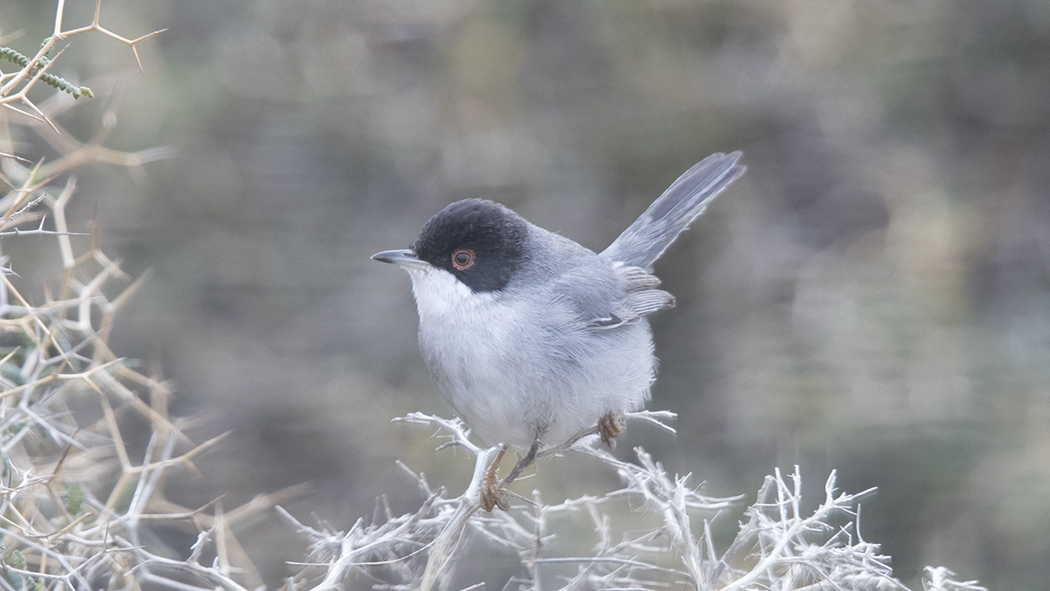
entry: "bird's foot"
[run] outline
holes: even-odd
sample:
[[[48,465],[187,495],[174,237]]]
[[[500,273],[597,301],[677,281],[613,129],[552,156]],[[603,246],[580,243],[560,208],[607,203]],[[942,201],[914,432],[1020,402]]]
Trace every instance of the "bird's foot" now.
[[[491,512],[496,506],[505,511],[510,510],[510,505],[504,488],[497,476],[497,471],[500,463],[507,450],[507,446],[503,446],[487,469],[481,483],[479,493],[479,504],[484,511]]]
[[[622,417],[610,411],[599,420],[597,428],[602,441],[611,449],[615,449],[616,445],[615,438],[626,432],[626,426]]]

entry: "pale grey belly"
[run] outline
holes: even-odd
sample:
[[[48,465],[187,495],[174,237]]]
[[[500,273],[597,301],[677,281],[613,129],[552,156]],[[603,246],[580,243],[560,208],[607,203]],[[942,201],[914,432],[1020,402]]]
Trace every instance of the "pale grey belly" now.
[[[651,338],[647,324],[641,323],[620,330],[558,339],[532,339],[512,331],[498,333],[452,327],[420,331],[420,338],[426,361],[446,400],[474,432],[489,446],[502,442],[520,449],[528,448],[537,436],[546,445],[560,444],[581,430],[595,425],[605,413],[637,410],[647,401],[654,371]]]

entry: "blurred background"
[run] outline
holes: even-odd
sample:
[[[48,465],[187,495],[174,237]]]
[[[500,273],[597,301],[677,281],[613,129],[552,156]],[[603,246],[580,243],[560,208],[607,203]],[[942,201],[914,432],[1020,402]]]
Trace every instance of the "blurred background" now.
[[[750,0],[728,1],[361,0],[153,1],[105,0],[102,24],[130,38],[167,26],[168,31],[140,45],[142,75],[126,46],[100,35],[78,37],[56,65],[57,74],[91,86],[97,98],[61,103],[55,120],[82,142],[109,126],[105,145],[122,151],[171,146],[174,156],[131,171],[98,164],[79,170],[73,225],[84,229],[95,218],[102,247],[135,277],[150,272],[144,289],[124,312],[112,341],[115,351],[157,366],[176,387],[175,411],[201,417],[200,439],[230,429],[232,436],[200,462],[203,478],[170,483],[173,498],[197,506],[223,493],[228,506],[305,481],[313,486],[284,507],[309,524],[315,515],[342,529],[371,512],[378,494],[407,511],[422,499],[395,459],[458,492],[468,480],[472,462],[462,452],[434,452],[429,432],[389,421],[414,410],[448,415],[415,344],[416,314],[406,274],[368,259],[376,251],[407,246],[428,217],[456,198],[487,196],[595,250],[601,250],[685,169],[711,152],[743,150],[749,173],[724,193],[656,267],[679,306],[652,319],[661,367],[650,407],[678,412],[677,438],[637,425],[617,450],[622,458],[642,444],[671,470],[691,474],[709,494],[753,496],[766,473],[798,464],[817,501],[830,469],[848,491],[879,487],[863,506],[861,532],[891,555],[897,575],[913,584],[925,564],[944,565],[995,590],[1038,588],[1050,580],[1050,128],[1050,4],[1045,0]],[[541,489],[549,500],[616,487],[616,475],[579,457],[546,463],[516,490]],[[241,539],[272,583],[285,573],[283,561],[302,559],[302,544],[283,522],[269,516],[246,529]],[[53,26],[54,2],[4,0],[0,17],[7,44],[31,55]],[[94,2],[69,0],[67,23],[89,23]]]

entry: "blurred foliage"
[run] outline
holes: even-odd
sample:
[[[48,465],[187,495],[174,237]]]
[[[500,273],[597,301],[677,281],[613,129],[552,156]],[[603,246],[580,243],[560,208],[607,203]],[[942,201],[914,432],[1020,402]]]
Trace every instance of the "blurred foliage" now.
[[[209,2],[157,0],[149,3],[111,2],[105,16],[122,30],[170,29],[141,48],[144,77],[130,56],[88,38],[52,72],[96,93],[57,117],[70,136],[84,142],[97,132],[103,110],[120,120],[106,140],[115,149],[174,146],[176,157],[144,166],[134,180],[102,170],[81,174],[82,197],[69,214],[98,218],[103,242],[134,275],[154,271],[111,339],[116,349],[161,363],[179,388],[178,411],[211,410],[217,431],[233,428],[236,461],[211,467],[237,500],[309,479],[316,484],[309,508],[323,515],[360,515],[385,490],[394,504],[416,502],[392,463],[396,457],[421,470],[431,444],[386,420],[413,410],[446,413],[416,350],[414,309],[406,278],[367,259],[373,251],[407,245],[427,217],[455,198],[486,195],[513,207],[534,222],[600,250],[682,171],[710,152],[743,149],[749,171],[666,256],[656,270],[680,304],[654,320],[661,369],[651,406],[680,413],[677,439],[640,430],[629,435],[678,472],[693,472],[719,495],[754,490],[772,467],[798,463],[819,473],[837,467],[844,488],[880,487],[864,511],[866,537],[883,543],[899,576],[915,580],[923,563],[947,564],[994,589],[1034,588],[1050,578],[1050,290],[1050,5],[1044,0],[633,1],[447,0]],[[52,6],[30,0],[0,4],[1,43],[29,55],[50,29]],[[275,581],[292,552],[276,524],[250,547]],[[601,475],[550,461],[533,483],[551,496]],[[426,470],[440,481],[453,462]]]

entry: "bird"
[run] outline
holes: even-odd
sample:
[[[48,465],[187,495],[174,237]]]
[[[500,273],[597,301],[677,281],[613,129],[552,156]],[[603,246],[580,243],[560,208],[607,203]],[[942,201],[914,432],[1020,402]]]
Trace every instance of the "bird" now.
[[[534,225],[506,206],[487,199],[471,198],[453,202],[428,219],[408,249],[387,250],[371,255],[373,260],[397,265],[408,272],[419,318],[418,341],[424,360],[444,399],[471,430],[488,445],[501,445],[481,491],[482,507],[491,511],[494,505],[507,510],[506,500],[495,480],[496,468],[508,446],[528,453],[518,462],[514,475],[542,449],[569,441],[583,433],[598,433],[611,448],[623,430],[622,414],[641,409],[649,399],[657,365],[648,315],[674,306],[675,300],[653,273],[653,264],[726,187],[744,173],[740,152],[712,154],[687,170],[600,254],[565,237]]]

